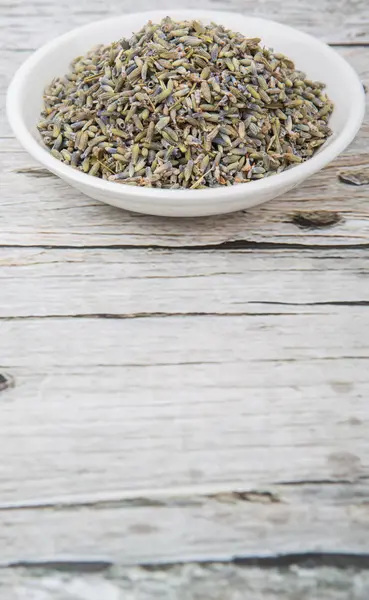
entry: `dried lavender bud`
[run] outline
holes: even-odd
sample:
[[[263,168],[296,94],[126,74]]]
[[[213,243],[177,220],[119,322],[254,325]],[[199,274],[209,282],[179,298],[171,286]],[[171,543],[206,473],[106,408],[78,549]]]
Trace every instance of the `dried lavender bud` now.
[[[105,46],[100,46],[73,61],[70,72],[63,77],[54,79],[44,92],[44,107],[38,127],[45,144],[54,157],[85,173],[109,180],[132,185],[179,189],[183,188],[212,187],[244,183],[278,173],[310,158],[332,133],[327,125],[334,106],[324,92],[324,84],[308,80],[287,57],[261,46],[258,38],[248,38],[216,24],[205,25],[196,21],[176,22],[167,17],[159,24],[148,23],[128,41],[124,39]]]

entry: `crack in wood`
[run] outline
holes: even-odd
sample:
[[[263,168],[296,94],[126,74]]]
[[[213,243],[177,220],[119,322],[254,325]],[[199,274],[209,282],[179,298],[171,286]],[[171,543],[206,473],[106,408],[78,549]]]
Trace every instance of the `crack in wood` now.
[[[251,301],[247,304],[275,305],[290,306],[369,306],[369,300],[337,301],[324,301],[293,303],[278,301]]]
[[[335,567],[341,569],[355,568],[356,569],[369,569],[369,553],[349,553],[339,552],[335,553],[317,552],[305,552],[301,553],[282,554],[262,557],[235,557],[231,562],[243,566],[251,566],[263,568],[289,568],[293,566],[298,566],[308,568],[315,568],[325,566]]]
[[[80,314],[78,313],[65,315],[61,314],[37,315],[30,315],[26,316],[22,315],[16,316],[0,316],[0,322],[21,321],[59,320],[79,319],[84,320],[113,320],[156,319],[189,318],[203,317],[214,318],[236,318],[249,317],[253,318],[260,317],[276,317],[295,316],[302,313],[290,312],[246,312],[196,312],[180,313],[182,312],[172,313],[156,312],[150,313],[114,314],[94,313]],[[314,313],[304,312],[305,315]]]
[[[276,503],[282,503],[281,498],[276,494],[269,491],[245,491],[247,492],[233,491],[235,492],[223,493],[219,493],[215,495],[206,496],[219,502],[231,503],[240,502],[253,502],[265,504]]]
[[[349,485],[353,485],[369,479],[369,475],[361,475],[359,476],[354,476],[350,479],[323,479],[301,480],[281,481],[275,482],[274,485],[290,487],[297,486],[295,487],[312,486],[322,486]]]
[[[22,560],[13,562],[0,564],[0,569],[13,568],[19,568],[31,570],[40,570],[38,569],[46,570],[59,571],[71,573],[98,573],[107,570],[113,566],[113,562],[106,560],[50,560],[44,559],[46,560],[32,561],[22,561]]]
[[[175,491],[166,493],[162,492],[156,496],[139,496],[107,498],[95,499],[97,498],[74,500],[59,499],[52,500],[11,503],[0,504],[0,512],[27,510],[71,510],[87,508],[100,509],[129,508],[136,508],[151,507],[160,508],[201,506],[209,500],[221,503],[229,503],[233,504],[242,502],[267,504],[274,503],[282,503],[283,501],[276,493],[266,490],[249,490],[221,491],[214,493],[202,493],[194,491],[191,493],[177,492]]]
[[[330,47],[337,48],[343,47],[344,48],[368,48],[369,46],[369,42],[357,42],[349,41],[347,42],[332,42],[328,44]]]
[[[158,507],[184,507],[201,506],[209,500],[219,503],[243,503],[241,502],[266,504],[285,503],[284,498],[275,491],[264,489],[238,489],[236,484],[228,486],[230,487],[212,489],[207,486],[203,487],[192,486],[183,488],[169,488],[146,493],[134,492],[113,492],[109,495],[74,496],[39,499],[4,503],[0,504],[0,512],[28,510],[66,510],[87,508],[100,509]],[[327,486],[358,485],[369,480],[369,474],[362,474],[349,478],[345,477],[317,479],[287,480],[276,481],[269,484],[275,489],[282,488]]]
[[[0,316],[0,321],[26,321],[56,319],[60,320],[73,319],[86,319],[125,320],[159,318],[167,319],[176,318],[213,317],[223,318],[234,317],[244,317],[293,316],[301,313],[291,312],[253,312],[243,311],[231,312],[192,311],[190,312],[149,312],[127,313],[90,313],[56,314],[24,315],[16,315]],[[360,306],[365,307],[369,306],[369,300],[349,300],[347,301],[323,301],[294,303],[275,301],[253,301],[245,302],[246,305],[289,306],[294,307],[345,306],[357,307]]]
[[[145,245],[141,244],[127,244],[73,245],[35,244],[0,244],[0,249],[25,249],[56,250],[114,250],[123,251],[132,250],[169,251],[174,253],[180,251],[193,251],[234,250],[299,250],[303,251],[320,250],[364,250],[369,249],[369,243],[343,244],[314,244],[271,242],[256,242],[244,240],[234,240],[225,242],[211,244],[173,246],[162,244],[149,244]]]
[[[206,559],[195,561],[204,567],[227,564],[232,564],[244,568],[257,567],[263,569],[277,568],[282,569],[289,569],[293,567],[300,567],[313,569],[323,567],[333,567],[339,569],[348,569],[365,570],[369,569],[369,553],[327,552],[306,551],[299,553],[289,553],[260,556],[256,555],[244,556],[236,556],[221,560]],[[50,560],[46,559],[35,561],[16,561],[0,564],[0,569],[23,569],[31,571],[45,570],[50,571],[60,571],[70,573],[95,573],[107,571],[119,565],[108,559],[97,560],[79,559]],[[190,559],[185,561],[141,563],[138,565],[143,569],[149,571],[170,571],[186,564],[195,564]]]

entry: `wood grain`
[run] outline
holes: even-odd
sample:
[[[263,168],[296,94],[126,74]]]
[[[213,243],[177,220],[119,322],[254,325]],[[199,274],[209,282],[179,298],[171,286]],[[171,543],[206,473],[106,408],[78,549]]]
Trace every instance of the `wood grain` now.
[[[367,480],[355,483],[346,481],[264,486],[230,492],[220,486],[210,486],[200,494],[194,488],[145,492],[137,495],[100,493],[100,496],[60,498],[47,502],[1,507],[0,519],[1,562],[3,566],[26,563],[37,565],[65,563],[65,569],[78,568],[78,563],[131,564],[163,564],[181,561],[227,560],[233,557],[248,562],[268,557],[277,564],[279,556],[328,553],[342,557],[341,564],[345,564],[345,552],[362,558],[367,567],[367,539],[369,520],[367,507],[369,487]],[[102,455],[100,451],[96,456],[96,463]]]
[[[110,491],[182,486],[206,482],[260,485],[266,482],[344,478],[367,475],[369,463],[365,410],[368,379],[366,365],[369,357],[367,306],[344,305],[327,312],[313,306],[304,313],[294,311],[231,315],[203,314],[131,315],[127,318],[73,317],[30,317],[5,319],[1,325],[0,351],[4,370],[14,376],[15,386],[2,392],[0,491],[2,502],[24,501],[66,494],[95,494],[101,490]]]
[[[153,9],[152,4],[146,0],[109,0],[102,5],[99,0],[84,0],[77,2],[66,0],[62,3],[36,0],[25,9],[23,0],[14,0],[2,6],[6,37],[4,47],[12,49],[35,49],[53,37],[83,24],[125,12],[135,12]],[[322,0],[317,8],[303,0],[284,0],[283,4],[277,4],[272,0],[265,0],[261,3],[256,3],[251,0],[204,0],[201,4],[201,9],[232,10],[246,14],[262,16],[286,23],[318,36],[331,43],[358,43],[363,44],[369,42],[369,19],[366,0],[343,0],[333,8],[330,0]],[[154,9],[171,9],[174,3],[169,0],[156,0]],[[198,8],[198,3],[194,0],[187,0],[185,8]]]
[[[101,205],[74,191],[33,162],[13,138],[4,116],[4,92],[15,69],[35,47],[71,28],[118,12],[150,8],[146,0],[118,2],[36,0],[30,5],[14,0],[1,5],[4,27],[0,65],[0,436],[0,581],[0,597],[9,600],[198,600],[238,600],[247,594],[247,600],[366,600],[368,587],[369,477],[368,394],[369,390],[368,247],[369,236],[368,185],[350,186],[339,179],[340,171],[369,169],[369,119],[350,148],[329,167],[278,201],[230,216],[181,221],[134,215]],[[369,17],[365,0],[311,3],[299,0],[253,2],[205,0],[204,8],[229,9],[278,19],[332,42],[369,84]],[[171,9],[172,1],[160,0],[155,7]],[[150,563],[150,569],[121,565]],[[217,559],[230,563],[192,564]],[[163,562],[191,563],[151,566]]]
[[[169,600],[197,600],[202,597],[211,600],[239,600],[247,597],[247,600],[313,600],[367,600],[367,590],[369,586],[369,576],[367,572],[350,569],[343,571],[333,567],[323,567],[313,570],[306,567],[292,566],[282,571],[276,568],[264,569],[253,567],[245,568],[239,565],[217,563],[209,565],[180,565],[164,571],[134,567],[117,569],[110,569],[106,576],[95,574],[69,574],[51,573],[43,570],[33,575],[26,570],[12,570],[0,573],[0,591],[7,600]]]
[[[142,251],[138,249],[87,249],[51,250],[2,248],[0,252],[0,275],[1,295],[0,318],[30,317],[107,315],[122,318],[146,316],[204,315],[281,314],[313,314],[342,313],[346,306],[360,306],[366,315],[369,302],[367,254],[358,249],[348,250],[322,249],[313,252],[289,249],[255,250],[179,250],[174,253],[170,250]],[[25,281],[29,282],[27,296],[23,294]]]
[[[0,185],[2,192],[2,217],[0,223],[0,241],[2,245],[73,247],[178,247],[211,246],[232,242],[275,244],[295,244],[313,246],[340,246],[367,245],[369,237],[368,186],[351,186],[338,181],[338,169],[369,164],[369,155],[365,153],[357,155],[347,154],[339,158],[333,165],[314,176],[311,180],[279,199],[249,210],[222,216],[194,219],[167,219],[131,214],[96,202],[72,189],[59,179],[47,176],[26,154],[17,148],[16,152],[1,154],[5,171]],[[315,219],[307,226],[301,226],[301,217],[315,213]],[[336,216],[332,224],[326,222],[326,215],[332,216],[332,212]],[[12,197],[14,188],[18,190],[16,198]]]

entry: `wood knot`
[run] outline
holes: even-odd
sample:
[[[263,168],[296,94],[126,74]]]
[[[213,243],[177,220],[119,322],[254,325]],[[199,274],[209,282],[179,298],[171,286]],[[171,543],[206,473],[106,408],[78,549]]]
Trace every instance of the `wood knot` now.
[[[290,221],[295,225],[301,228],[313,229],[314,228],[324,228],[334,226],[342,220],[341,216],[335,212],[331,211],[312,211],[308,212],[298,212],[293,215]]]
[[[8,388],[14,386],[14,378],[9,375],[4,373],[0,373],[0,392],[3,391]]]
[[[282,502],[278,495],[268,491],[252,491],[243,491],[221,492],[210,496],[211,498],[223,503],[227,503],[248,502],[268,504],[273,503],[278,503]]]
[[[351,169],[339,172],[338,177],[340,181],[347,184],[352,185],[358,186],[369,185],[369,168],[362,168],[358,169]]]

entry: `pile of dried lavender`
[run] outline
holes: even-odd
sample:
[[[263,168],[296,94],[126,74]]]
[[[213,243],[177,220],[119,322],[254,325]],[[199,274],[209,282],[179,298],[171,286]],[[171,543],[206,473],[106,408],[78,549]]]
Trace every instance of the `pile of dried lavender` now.
[[[260,39],[248,39],[217,24],[205,25],[198,22],[176,22],[167,17],[159,24],[149,23],[129,40],[124,39],[107,46],[100,46],[73,61],[70,72],[65,77],[55,79],[45,91],[43,117],[38,126],[45,143],[55,157],[84,172],[109,180],[132,185],[168,188],[201,188],[247,182],[280,172],[311,157],[331,133],[327,123],[334,106],[323,91],[324,84],[307,80],[305,74],[295,69],[292,60],[259,45]]]

